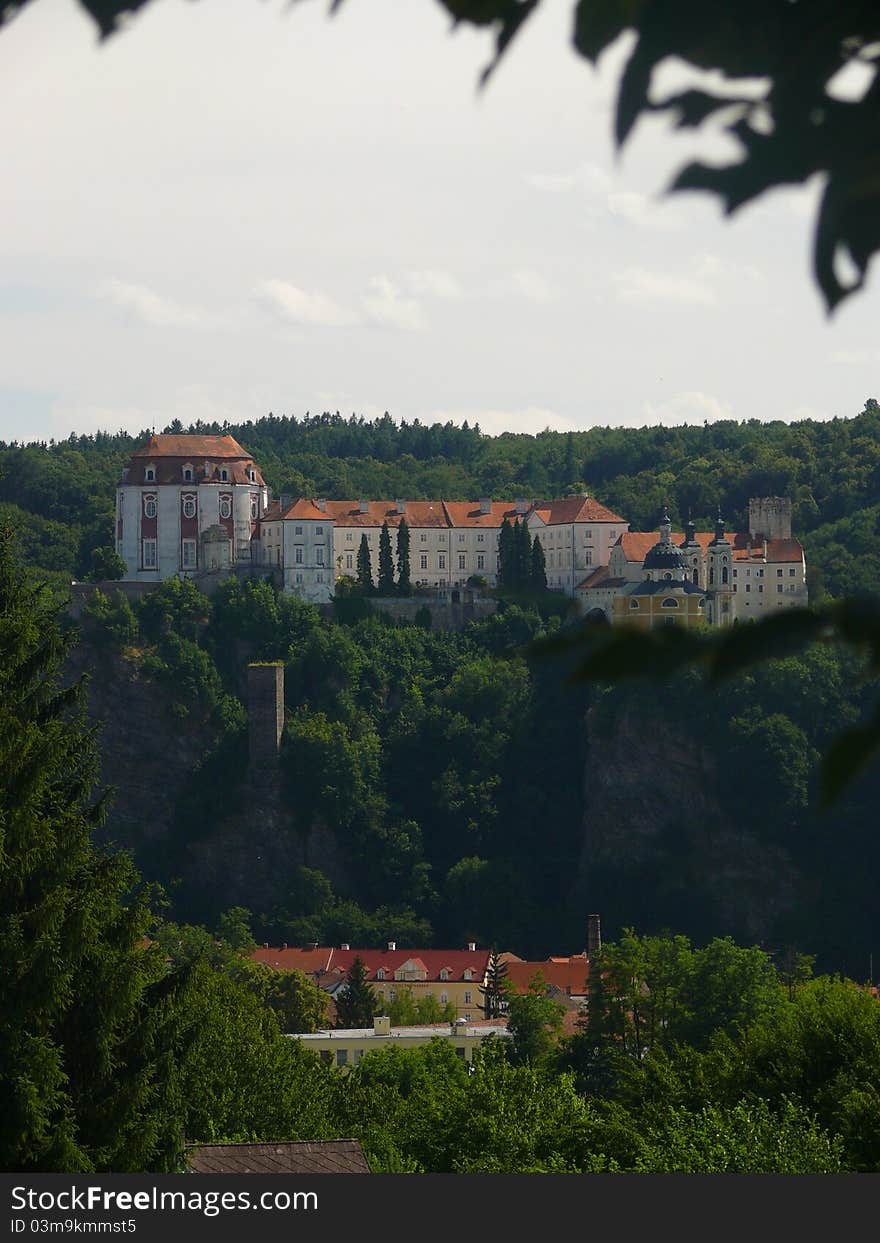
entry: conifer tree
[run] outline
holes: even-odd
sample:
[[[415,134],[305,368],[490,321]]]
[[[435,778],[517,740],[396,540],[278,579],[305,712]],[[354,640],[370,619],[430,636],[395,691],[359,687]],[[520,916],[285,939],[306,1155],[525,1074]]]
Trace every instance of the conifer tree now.
[[[408,525],[402,516],[397,532],[397,551],[398,594],[402,596],[409,596],[412,592],[410,573],[410,534]]]
[[[347,974],[345,990],[340,992],[336,999],[337,1017],[336,1028],[341,1029],[367,1027],[371,1026],[379,1004],[377,993],[368,982],[366,966],[360,956],[356,956]]]
[[[388,522],[384,521],[381,530],[379,544],[378,571],[378,594],[383,597],[393,596],[394,592],[394,564]]]
[[[81,682],[63,689],[59,669],[72,639],[62,633],[55,607],[43,588],[28,586],[10,551],[11,533],[0,532],[0,979],[0,1167],[6,1171],[173,1170],[179,1158],[182,1105],[174,1092],[178,976],[168,972],[161,952],[143,945],[152,919],[149,899],[128,856],[95,847],[90,836],[104,815],[104,802],[92,794],[98,769],[92,731],[85,725]]]
[[[502,1012],[509,988],[509,982],[507,978],[507,966],[493,946],[490,954],[485,985],[480,986],[479,991],[483,997],[483,1006],[484,1014],[487,1019],[498,1017]]]
[[[498,546],[499,563],[498,576],[498,585],[504,588],[510,588],[515,586],[516,569],[516,558],[514,529],[505,515],[500,528]]]
[[[545,591],[547,587],[545,554],[539,537],[536,533],[532,547],[530,573],[530,585],[534,591]]]
[[[371,558],[366,534],[362,534],[357,556],[357,582],[363,595],[372,594],[373,586]]]
[[[531,573],[531,557],[532,549],[531,540],[525,519],[517,521],[514,528],[515,544],[515,586],[520,589],[529,585]]]

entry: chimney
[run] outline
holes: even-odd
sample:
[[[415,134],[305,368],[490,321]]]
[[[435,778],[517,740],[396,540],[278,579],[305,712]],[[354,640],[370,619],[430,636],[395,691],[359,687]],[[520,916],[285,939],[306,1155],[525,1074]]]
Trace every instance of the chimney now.
[[[264,943],[263,947],[268,950],[269,946],[269,943]]]
[[[396,951],[396,941],[391,940],[387,942],[387,947],[389,951]]]
[[[345,950],[349,950],[351,945],[347,942],[342,942],[340,946],[340,949]]]
[[[359,512],[362,514],[367,514],[369,510],[369,500],[361,498],[359,501]]]
[[[479,497],[480,514],[487,515],[491,513],[491,498],[487,497]]]
[[[374,1034],[379,1035],[390,1035],[390,1017],[385,1015],[378,1015],[374,1017]]]
[[[288,949],[288,943],[284,941],[281,947],[284,951]]]
[[[523,515],[526,513],[527,505],[526,499],[522,498],[515,498],[515,513],[518,515]]]
[[[283,515],[292,503],[292,497],[288,494],[281,493],[279,498],[280,512]]]
[[[321,498],[317,500],[317,507],[322,513],[326,513],[326,498]]]
[[[405,514],[406,510],[406,501],[402,499],[398,499],[396,502],[396,512],[399,514]]]
[[[587,918],[587,957],[591,958],[601,950],[601,941],[600,918],[599,914],[589,914]]]
[[[472,952],[476,952],[476,942],[472,941],[467,943],[467,947],[468,951]]]

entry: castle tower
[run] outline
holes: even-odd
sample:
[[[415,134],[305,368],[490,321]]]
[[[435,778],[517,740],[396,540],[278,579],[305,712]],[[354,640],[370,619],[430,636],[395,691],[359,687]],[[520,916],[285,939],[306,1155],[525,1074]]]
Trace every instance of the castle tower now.
[[[680,546],[687,568],[688,575],[692,583],[705,588],[702,549],[696,538],[696,529],[694,524],[689,518],[685,527],[685,538]]]
[[[271,768],[277,764],[284,722],[284,664],[280,662],[252,663],[248,665],[248,697],[249,753],[251,768]]]
[[[708,595],[707,619],[711,625],[724,626],[732,624],[735,616],[733,600],[733,547],[725,535],[723,519],[719,508],[714,537],[707,548],[707,582],[706,586]]]
[[[759,542],[762,538],[766,540],[791,538],[792,522],[792,503],[790,498],[770,496],[758,498],[749,498],[749,531],[753,542]]]

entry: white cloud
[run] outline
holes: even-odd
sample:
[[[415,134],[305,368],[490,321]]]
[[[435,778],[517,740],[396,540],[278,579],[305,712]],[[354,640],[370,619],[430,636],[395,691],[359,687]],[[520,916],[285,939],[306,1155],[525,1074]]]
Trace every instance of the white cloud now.
[[[562,193],[578,189],[593,195],[604,195],[609,192],[612,182],[607,171],[593,163],[585,163],[570,171],[554,173],[541,173],[531,172],[524,175],[526,182],[537,190],[553,193]]]
[[[363,296],[361,300],[367,316],[374,323],[410,331],[422,331],[425,325],[420,306],[416,300],[402,297],[397,287],[386,276],[382,275],[371,279],[372,294]]]
[[[102,283],[98,289],[98,296],[131,311],[144,322],[155,326],[170,327],[204,327],[210,325],[211,317],[204,311],[183,306],[163,296],[146,286],[111,279]]]
[[[538,271],[528,268],[520,268],[511,273],[511,280],[516,291],[529,300],[541,304],[546,304],[555,300],[559,295],[558,289],[554,286]]]
[[[713,291],[705,282],[686,276],[655,272],[639,267],[630,267],[612,276],[616,300],[624,304],[647,307],[670,303],[689,305],[712,306],[716,304],[716,298]]]
[[[409,285],[414,293],[452,300],[460,299],[465,295],[457,279],[446,271],[437,269],[425,269],[416,271],[410,271],[407,275]]]
[[[683,391],[657,404],[647,402],[643,404],[640,418],[626,421],[632,425],[670,425],[702,423],[734,418],[732,408],[718,398],[700,391]]]
[[[873,365],[880,363],[880,349],[874,348],[838,349],[830,355],[831,362],[838,365],[852,366]]]
[[[499,435],[505,432],[523,433],[534,435],[546,429],[557,431],[572,431],[583,430],[580,423],[549,408],[529,406],[521,409],[505,410],[489,409],[439,410],[420,413],[418,417],[422,422],[431,423],[437,422],[445,423],[450,421],[457,424],[467,421],[471,427],[478,423],[482,432],[492,435]]]
[[[360,318],[357,313],[338,304],[321,292],[310,293],[285,281],[269,278],[259,283],[255,292],[262,304],[281,318],[298,324],[325,327],[346,327],[358,323]]]

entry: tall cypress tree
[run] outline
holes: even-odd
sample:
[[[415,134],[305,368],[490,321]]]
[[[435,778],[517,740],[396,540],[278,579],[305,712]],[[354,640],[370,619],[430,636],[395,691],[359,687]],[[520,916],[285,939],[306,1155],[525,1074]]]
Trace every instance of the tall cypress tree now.
[[[366,533],[362,535],[357,555],[357,581],[362,593],[366,595],[371,594],[373,590],[373,585],[371,559]]]
[[[398,594],[402,596],[409,596],[412,592],[410,572],[410,534],[408,524],[403,516],[397,530],[397,552]]]
[[[531,574],[531,557],[532,549],[530,535],[525,520],[517,520],[514,528],[515,544],[515,586],[519,588],[528,586]]]
[[[493,946],[490,954],[486,977],[486,983],[478,988],[483,997],[483,1006],[484,1014],[487,1019],[498,1017],[502,1012],[511,985],[507,979],[507,966]]]
[[[547,589],[546,565],[544,551],[538,535],[536,534],[532,545],[530,573],[530,585],[534,591],[543,591]]]
[[[498,546],[499,563],[498,576],[498,585],[504,588],[515,587],[516,565],[515,541],[514,529],[505,515],[500,528]]]
[[[389,528],[386,520],[381,529],[379,544],[378,571],[378,595],[385,597],[392,596],[394,592],[394,565]]]
[[[345,990],[339,992],[336,999],[337,1017],[336,1027],[340,1029],[347,1028],[359,1028],[371,1026],[378,1007],[378,995],[368,982],[366,966],[360,956],[356,956],[347,974]]]
[[[0,983],[0,1167],[6,1171],[173,1170],[179,1157],[182,1104],[176,1096],[173,1052],[178,1040],[176,992],[179,977],[167,972],[163,954],[143,945],[154,916],[129,856],[95,847],[91,834],[104,815],[104,800],[93,796],[97,765],[92,731],[85,725],[81,682],[65,689],[60,684],[60,667],[72,640],[62,634],[57,612],[44,589],[28,586],[10,551],[11,533],[0,532]]]

